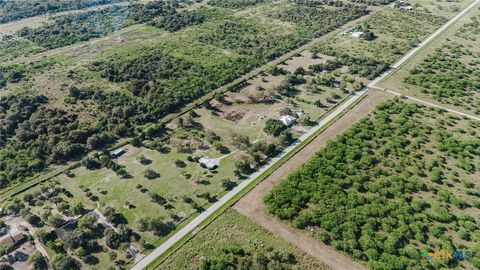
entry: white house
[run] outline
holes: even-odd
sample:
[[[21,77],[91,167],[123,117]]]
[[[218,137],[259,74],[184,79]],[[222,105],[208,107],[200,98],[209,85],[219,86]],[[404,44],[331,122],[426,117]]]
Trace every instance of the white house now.
[[[289,115],[285,115],[281,116],[279,120],[286,126],[288,127],[289,126],[293,125],[295,122],[295,118]]]
[[[409,5],[404,5],[400,6],[400,9],[405,11],[409,11],[413,9],[413,7]]]
[[[112,157],[116,158],[117,157],[121,156],[124,152],[125,154],[125,150],[123,148],[119,148],[111,152]]]
[[[357,32],[353,32],[351,35],[352,37],[359,38],[365,33],[361,31],[356,31]]]
[[[211,170],[216,168],[220,165],[219,164],[218,160],[204,157],[203,157],[198,160],[201,165],[206,168]]]

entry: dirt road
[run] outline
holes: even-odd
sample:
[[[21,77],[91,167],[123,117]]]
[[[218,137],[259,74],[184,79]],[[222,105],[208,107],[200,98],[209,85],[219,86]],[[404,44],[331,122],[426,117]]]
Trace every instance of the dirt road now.
[[[295,229],[288,224],[275,218],[275,217],[266,213],[263,198],[266,193],[281,180],[283,179],[290,173],[305,163],[318,151],[325,146],[327,141],[348,130],[355,122],[364,117],[374,109],[376,105],[382,101],[392,97],[393,96],[383,91],[371,90],[363,100],[342,117],[336,121],[304,148],[286,162],[279,168],[236,203],[234,208],[242,214],[252,219],[258,224],[292,244],[298,247],[305,252],[321,261],[332,268],[342,270],[350,269],[354,270],[359,269],[368,269],[360,263],[355,261],[349,257],[324,244],[301,231]]]

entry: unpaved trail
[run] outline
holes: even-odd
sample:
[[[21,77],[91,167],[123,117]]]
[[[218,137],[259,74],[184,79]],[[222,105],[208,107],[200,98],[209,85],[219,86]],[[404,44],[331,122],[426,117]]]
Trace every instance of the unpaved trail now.
[[[367,269],[367,267],[358,262],[313,238],[313,237],[266,213],[263,198],[266,193],[281,180],[286,178],[290,173],[305,163],[317,152],[326,145],[327,141],[348,130],[353,124],[374,110],[376,105],[393,96],[385,92],[371,89],[363,100],[343,116],[332,124],[323,132],[269,176],[248,193],[234,205],[234,209],[253,220],[260,225],[274,234],[279,236],[290,243],[334,269],[345,270],[354,270]]]

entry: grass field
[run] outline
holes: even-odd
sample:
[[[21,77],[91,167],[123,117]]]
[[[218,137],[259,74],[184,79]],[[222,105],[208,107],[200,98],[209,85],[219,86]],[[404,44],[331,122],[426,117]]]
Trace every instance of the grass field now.
[[[158,269],[198,269],[202,260],[206,260],[219,258],[224,255],[224,250],[235,246],[240,247],[247,253],[252,254],[267,254],[272,252],[289,253],[295,257],[296,262],[291,265],[287,264],[285,269],[329,269],[329,268],[275,236],[239,214],[234,210],[228,210],[209,225],[207,229],[201,231],[192,239],[159,266]]]

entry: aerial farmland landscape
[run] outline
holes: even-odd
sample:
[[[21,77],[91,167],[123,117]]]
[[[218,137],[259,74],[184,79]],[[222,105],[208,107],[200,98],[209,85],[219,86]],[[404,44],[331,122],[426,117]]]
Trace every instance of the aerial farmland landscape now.
[[[411,269],[480,269],[480,0],[14,0],[0,0],[0,269],[104,270],[121,269],[279,270],[284,269],[392,270]]]

